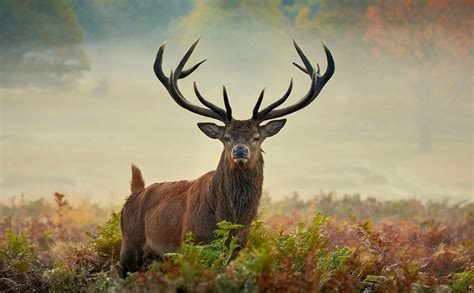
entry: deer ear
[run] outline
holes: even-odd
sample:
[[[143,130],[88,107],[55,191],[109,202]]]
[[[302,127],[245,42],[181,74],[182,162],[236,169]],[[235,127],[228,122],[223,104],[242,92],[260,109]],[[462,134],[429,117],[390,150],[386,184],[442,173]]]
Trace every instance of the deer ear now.
[[[224,130],[224,127],[216,125],[217,124],[211,123],[199,123],[197,124],[200,130],[209,137],[215,139],[221,138],[223,134]]]
[[[273,136],[274,135],[278,133],[285,124],[286,123],[286,119],[283,119],[279,120],[275,120],[271,121],[264,125],[260,127],[261,131],[261,134],[264,138]]]

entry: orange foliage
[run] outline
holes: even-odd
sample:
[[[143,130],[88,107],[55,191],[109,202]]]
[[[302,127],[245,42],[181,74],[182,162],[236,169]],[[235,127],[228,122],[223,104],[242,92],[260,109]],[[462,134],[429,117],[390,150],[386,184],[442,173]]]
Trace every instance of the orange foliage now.
[[[242,250],[238,258],[221,272],[206,269],[195,271],[195,278],[202,278],[202,291],[210,290],[210,286],[220,278],[228,281],[227,285],[236,289],[243,284],[254,284],[261,292],[330,292],[334,291],[345,292],[364,291],[377,292],[412,291],[415,285],[432,290],[454,285],[461,275],[472,276],[465,282],[473,282],[474,258],[474,203],[452,204],[445,202],[421,202],[415,199],[392,201],[382,201],[372,198],[362,199],[357,195],[338,198],[331,193],[322,195],[303,201],[297,195],[275,203],[265,196],[262,200],[263,211],[260,217],[260,223],[254,226],[249,247]],[[94,285],[91,281],[105,276],[108,282],[136,291],[140,288],[173,288],[170,280],[181,280],[183,272],[178,263],[165,261],[159,264],[159,268],[133,274],[123,282],[116,278],[116,260],[112,257],[103,257],[84,232],[94,232],[94,226],[101,222],[95,214],[106,214],[106,210],[99,208],[94,212],[91,204],[88,208],[69,206],[69,212],[91,214],[82,218],[90,220],[81,226],[65,221],[62,227],[51,218],[65,202],[64,196],[56,196],[55,206],[39,201],[22,203],[18,205],[0,205],[4,218],[0,222],[0,232],[12,228],[18,231],[29,231],[28,235],[35,252],[35,269],[29,273],[33,278],[27,282],[20,282],[21,276],[10,267],[0,265],[0,273],[8,277],[0,280],[0,290],[11,283],[23,290],[53,286],[47,276],[59,270],[70,275],[69,284],[84,289]],[[313,223],[317,213],[323,213],[331,216],[327,222],[305,228],[297,223]],[[255,279],[242,280],[246,273],[256,271]],[[5,242],[6,233],[0,233],[0,244]],[[54,268],[54,263],[64,263],[63,267]],[[248,266],[242,272],[242,265]]]
[[[396,0],[383,0],[368,7],[364,16],[360,21],[359,26],[367,41],[391,52],[397,54],[411,55],[417,61],[425,62],[429,60],[434,50],[439,49],[446,53],[454,55],[469,55],[472,48],[472,38],[474,13],[474,1],[421,0],[417,1],[407,0],[400,1]]]

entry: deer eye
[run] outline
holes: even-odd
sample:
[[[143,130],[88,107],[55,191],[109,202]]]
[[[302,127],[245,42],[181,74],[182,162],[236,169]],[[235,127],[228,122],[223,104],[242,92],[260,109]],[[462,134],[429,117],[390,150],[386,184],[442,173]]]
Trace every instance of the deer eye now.
[[[227,136],[223,136],[225,137],[223,138],[225,142],[231,142],[231,137]]]
[[[257,136],[253,138],[253,142],[257,142],[260,141],[261,137],[259,136]]]

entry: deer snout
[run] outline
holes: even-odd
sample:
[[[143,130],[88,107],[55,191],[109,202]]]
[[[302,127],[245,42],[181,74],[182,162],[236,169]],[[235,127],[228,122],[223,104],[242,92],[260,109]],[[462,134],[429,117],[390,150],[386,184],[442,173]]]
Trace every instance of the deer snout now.
[[[249,158],[250,151],[249,151],[248,147],[243,144],[237,144],[232,150],[232,157],[235,163],[246,163]]]

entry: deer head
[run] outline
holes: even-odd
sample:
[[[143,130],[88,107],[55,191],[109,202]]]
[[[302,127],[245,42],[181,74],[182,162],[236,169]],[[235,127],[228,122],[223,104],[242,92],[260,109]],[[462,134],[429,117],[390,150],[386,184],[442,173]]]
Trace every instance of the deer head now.
[[[307,106],[314,101],[335,70],[334,60],[328,48],[323,44],[327,59],[327,69],[321,76],[319,65],[314,67],[294,40],[294,45],[302,61],[304,66],[294,63],[294,65],[310,77],[311,83],[310,88],[306,95],[296,103],[286,107],[277,109],[281,105],[288,99],[293,87],[292,79],[286,92],[282,97],[266,107],[260,110],[264,95],[264,90],[262,90],[254,108],[252,118],[245,120],[237,120],[232,117],[232,111],[225,87],[223,87],[223,94],[225,109],[219,107],[205,99],[199,91],[194,81],[194,91],[198,99],[206,108],[194,104],[184,97],[178,87],[178,80],[186,77],[199,67],[206,59],[187,69],[183,69],[185,65],[199,41],[199,38],[185,54],[174,71],[167,77],[162,70],[162,62],[165,44],[159,47],[154,65],[154,71],[157,77],[167,90],[175,102],[180,106],[194,113],[221,121],[225,125],[221,126],[211,123],[198,123],[198,126],[204,134],[211,138],[220,140],[224,146],[224,154],[229,166],[242,169],[251,168],[255,163],[261,151],[261,144],[266,138],[277,134],[286,123],[286,119],[273,120],[261,125],[264,121],[282,117],[297,111]]]

